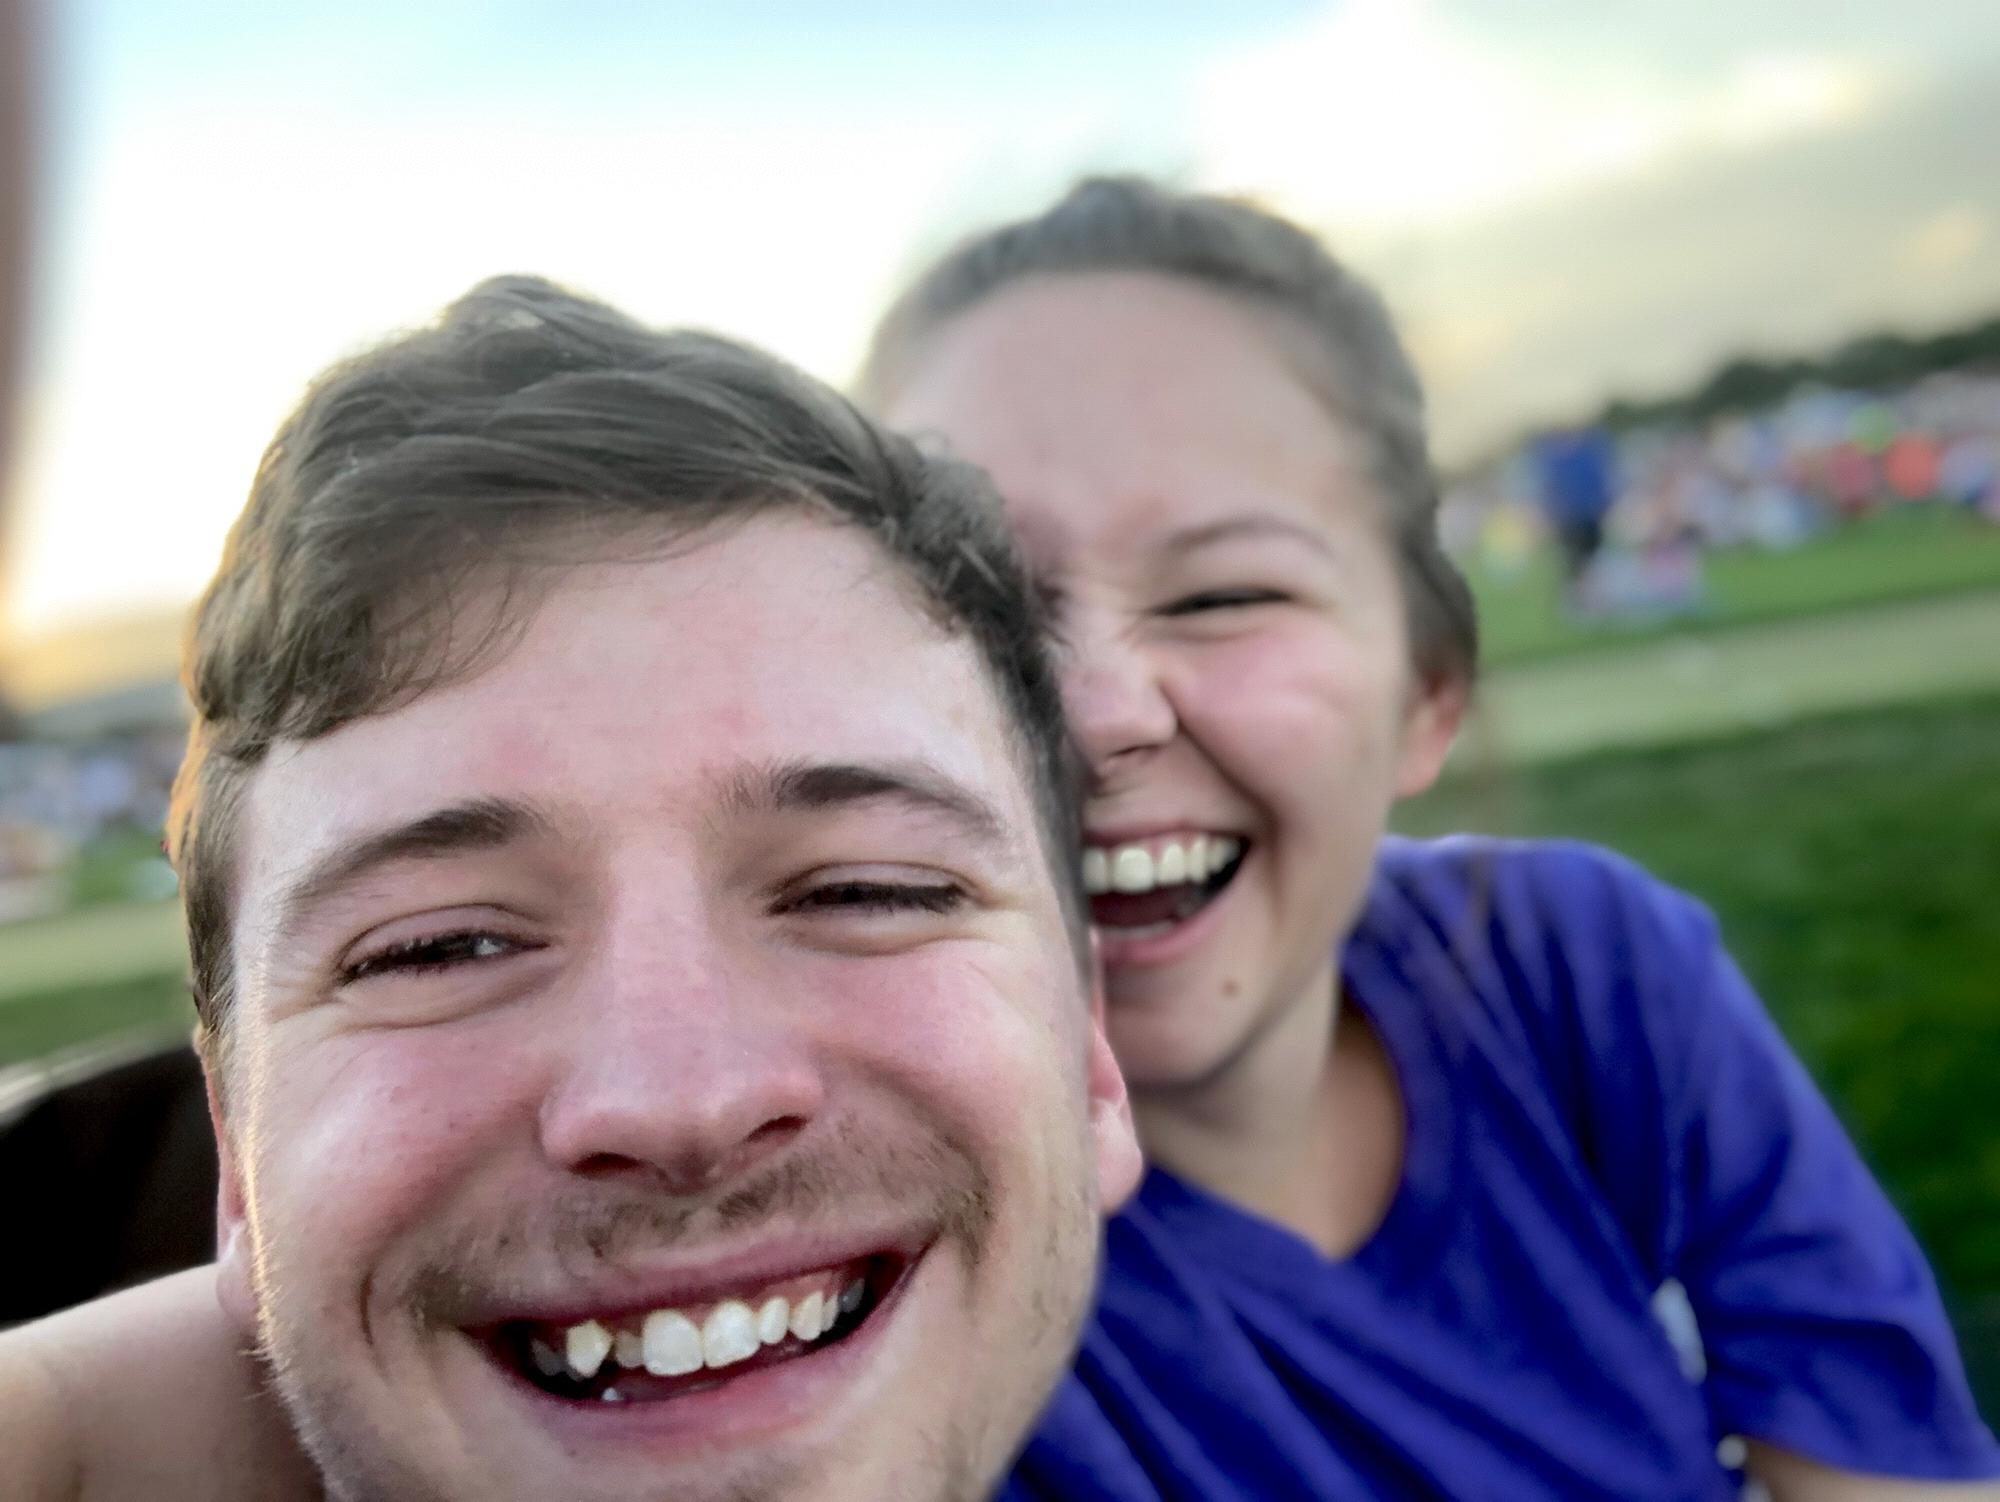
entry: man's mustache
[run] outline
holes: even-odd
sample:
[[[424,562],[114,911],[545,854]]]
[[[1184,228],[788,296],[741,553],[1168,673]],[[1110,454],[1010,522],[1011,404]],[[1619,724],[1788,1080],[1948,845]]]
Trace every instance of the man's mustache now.
[[[516,1297],[546,1296],[570,1283],[601,1280],[609,1269],[686,1248],[751,1239],[760,1228],[795,1232],[821,1226],[844,1232],[917,1227],[962,1248],[973,1271],[989,1242],[996,1210],[990,1178],[977,1159],[940,1132],[912,1140],[867,1139],[850,1127],[753,1173],[693,1194],[676,1190],[637,1167],[613,1179],[565,1182],[559,1189],[467,1217],[424,1249],[396,1299],[427,1323],[461,1325],[463,1311]]]

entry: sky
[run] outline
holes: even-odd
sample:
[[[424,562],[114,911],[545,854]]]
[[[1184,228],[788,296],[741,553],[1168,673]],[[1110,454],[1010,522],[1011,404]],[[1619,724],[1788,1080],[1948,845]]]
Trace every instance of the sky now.
[[[210,573],[264,443],[314,372],[340,354],[423,319],[481,277],[508,270],[544,273],[660,324],[697,324],[750,338],[837,382],[851,374],[876,312],[923,259],[973,227],[1036,207],[1083,170],[1143,170],[1202,187],[1251,192],[1309,224],[1389,295],[1430,386],[1438,451],[1448,463],[1479,457],[1530,424],[1686,383],[1731,353],[1814,350],[1872,326],[1928,329],[2000,309],[2000,8],[1986,0],[1681,0],[1211,0],[1013,0],[1008,6],[930,1],[349,0],[342,5],[236,0],[69,0],[57,8],[29,375],[0,608],[0,639],[32,644],[90,619],[182,605]]]

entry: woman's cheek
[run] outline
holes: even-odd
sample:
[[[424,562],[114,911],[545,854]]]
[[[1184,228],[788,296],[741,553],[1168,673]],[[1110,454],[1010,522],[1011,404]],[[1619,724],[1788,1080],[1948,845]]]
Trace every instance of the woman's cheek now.
[[[1382,732],[1391,727],[1398,679],[1358,645],[1334,629],[1298,629],[1261,632],[1212,643],[1196,667],[1194,691],[1183,696],[1183,714],[1252,749],[1267,746],[1290,762],[1307,746],[1326,748],[1329,741],[1363,740],[1371,744],[1381,738],[1372,722],[1382,720]]]

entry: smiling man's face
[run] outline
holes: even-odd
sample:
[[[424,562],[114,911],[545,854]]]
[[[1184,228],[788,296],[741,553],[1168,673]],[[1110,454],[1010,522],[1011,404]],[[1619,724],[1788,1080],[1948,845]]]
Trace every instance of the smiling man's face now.
[[[651,560],[586,566],[565,575],[513,647],[477,676],[307,743],[282,743],[250,781],[237,843],[235,950],[240,989],[222,1069],[224,1297],[263,1344],[297,1429],[339,1498],[947,1498],[985,1494],[1065,1364],[1090,1291],[1102,1204],[1127,1192],[1138,1168],[1115,1069],[1095,1026],[1010,732],[972,648],[932,625],[880,554],[855,534],[794,514],[721,530]]]

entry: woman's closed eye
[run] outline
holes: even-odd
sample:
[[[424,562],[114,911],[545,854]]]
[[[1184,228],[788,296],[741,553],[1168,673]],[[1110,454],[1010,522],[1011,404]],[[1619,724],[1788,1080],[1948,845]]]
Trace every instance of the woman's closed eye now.
[[[1191,615],[1286,602],[1291,597],[1279,590],[1261,587],[1238,587],[1203,591],[1176,599],[1163,607],[1160,613],[1170,617]]]
[[[486,929],[463,929],[402,940],[368,953],[341,966],[339,981],[344,985],[384,976],[433,974],[471,965],[485,964],[539,947]]]

